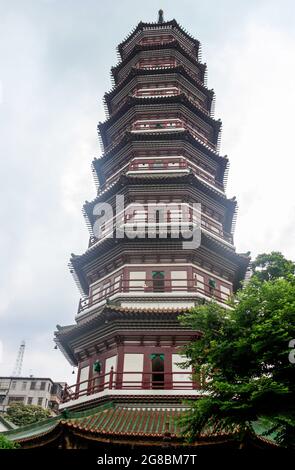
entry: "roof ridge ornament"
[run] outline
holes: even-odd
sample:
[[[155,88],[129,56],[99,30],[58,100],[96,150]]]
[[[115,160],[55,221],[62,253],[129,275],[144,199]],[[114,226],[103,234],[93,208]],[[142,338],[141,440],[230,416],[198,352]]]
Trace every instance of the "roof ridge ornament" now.
[[[162,9],[161,8],[158,12],[158,23],[160,24],[164,23],[164,13]]]

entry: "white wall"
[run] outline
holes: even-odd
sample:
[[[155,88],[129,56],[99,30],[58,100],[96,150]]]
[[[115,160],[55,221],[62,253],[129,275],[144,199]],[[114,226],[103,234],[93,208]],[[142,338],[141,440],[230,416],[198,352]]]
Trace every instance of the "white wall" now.
[[[50,380],[46,380],[30,378],[20,378],[22,377],[12,379],[10,384],[10,380],[1,380],[0,388],[3,387],[3,394],[7,394],[6,398],[0,405],[0,409],[9,404],[9,399],[13,397],[22,397],[23,399],[22,403],[29,404],[27,399],[32,398],[31,404],[38,405],[38,398],[42,398],[42,407],[45,408],[48,404],[51,398],[51,388],[53,384]],[[40,390],[41,382],[45,382],[45,390]],[[35,384],[35,389],[31,389],[31,384],[33,381]],[[4,393],[4,386],[6,386],[9,385]],[[26,382],[26,385],[24,389],[23,383]],[[15,383],[15,387],[13,389],[13,383]],[[0,392],[1,395],[1,389]]]
[[[143,372],[143,367],[144,355],[139,353],[140,354],[127,353],[125,354],[124,355],[124,364],[123,368],[124,372],[123,377],[123,381],[135,381],[138,383],[134,384],[124,384],[124,386],[141,386],[142,380],[142,373],[136,374],[132,374],[124,373],[130,371],[135,372],[140,371],[138,372]]]
[[[173,382],[191,382],[191,375],[192,370],[191,366],[187,368],[184,369],[177,365],[177,363],[181,363],[185,362],[185,358],[182,356],[177,354],[173,354],[172,357],[172,372],[185,372],[182,374],[173,374]],[[187,374],[188,371],[191,374]]]
[[[110,371],[113,366],[113,370],[116,371],[117,367],[117,354],[106,359],[105,364],[105,372],[106,374],[110,372]]]
[[[80,377],[79,382],[84,382],[82,381],[88,380],[89,376],[89,366],[84,366],[86,367],[81,368],[80,373]],[[82,391],[88,388],[88,382],[85,382],[79,386],[79,391]]]

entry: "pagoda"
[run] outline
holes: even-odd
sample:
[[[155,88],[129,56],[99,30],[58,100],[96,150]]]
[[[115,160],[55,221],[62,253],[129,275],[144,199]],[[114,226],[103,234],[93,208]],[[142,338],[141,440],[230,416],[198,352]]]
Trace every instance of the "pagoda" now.
[[[221,121],[214,118],[214,92],[206,86],[207,67],[200,59],[200,44],[175,21],[164,21],[161,9],[156,23],[140,23],[118,47],[119,64],[112,68],[113,88],[105,94],[106,120],[98,125],[103,155],[94,159],[92,167],[97,193],[93,200],[84,204],[83,211],[90,233],[89,244],[84,254],[71,256],[70,268],[81,294],[74,325],[58,326],[54,340],[69,362],[78,369],[76,384],[66,387],[60,409],[63,414],[38,429],[15,437],[25,447],[44,445],[75,447],[122,443],[162,445],[163,440],[177,446],[181,441],[178,417],[188,409],[183,400],[197,400],[202,394],[202,384],[195,381],[192,369],[182,367],[181,348],[191,340],[198,340],[201,333],[182,325],[178,318],[195,306],[213,300],[228,309],[227,300],[240,287],[249,263],[248,254],[238,254],[232,241],[237,208],[236,198],[228,199],[225,190],[229,161],[219,153]],[[184,222],[188,228],[196,227],[199,234],[198,243],[185,244],[180,222],[184,213],[188,215]],[[217,436],[210,429],[197,444],[234,442],[233,436]],[[100,207],[112,210],[96,231],[97,223],[102,221]],[[163,215],[158,208],[169,207]],[[152,220],[148,215],[154,207]],[[118,199],[125,204],[118,206]]]
[[[233,241],[233,233],[237,204],[235,198],[229,200],[224,192],[229,159],[218,152],[222,122],[213,117],[214,92],[206,87],[206,65],[200,61],[200,43],[192,37],[175,21],[164,22],[161,10],[157,23],[139,23],[135,30],[118,46],[120,61],[111,71],[114,83],[111,91],[105,94],[106,120],[97,125],[103,151],[101,157],[93,159],[92,169],[97,188],[97,196],[90,202],[86,201],[83,211],[90,233],[89,246],[82,255],[71,255],[70,268],[81,294],[75,325],[58,328],[55,338],[57,344],[71,364],[78,367],[77,383],[68,389],[62,409],[80,410],[110,401],[120,404],[159,406],[181,406],[183,398],[197,398],[201,392],[200,385],[192,381],[191,370],[181,368],[181,347],[192,339],[197,339],[200,332],[188,330],[180,324],[178,317],[194,306],[213,299],[223,305],[243,281],[249,260],[247,256],[236,253]],[[175,235],[183,207],[188,208],[188,225],[199,219],[200,240],[197,246],[184,246],[183,237]],[[100,215],[97,208],[109,204],[112,212],[101,225],[99,235],[94,231]],[[157,209],[153,220],[148,219],[148,210],[162,205],[169,208],[162,219]],[[124,207],[118,207],[118,196],[124,199]],[[125,229],[123,236],[117,236],[117,228]],[[161,236],[164,224],[167,236]]]

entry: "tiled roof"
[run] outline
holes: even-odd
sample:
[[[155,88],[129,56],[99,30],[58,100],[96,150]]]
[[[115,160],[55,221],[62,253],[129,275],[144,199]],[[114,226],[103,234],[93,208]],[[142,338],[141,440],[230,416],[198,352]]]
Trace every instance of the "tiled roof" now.
[[[167,433],[174,437],[180,437],[181,433],[181,428],[179,422],[179,418],[185,413],[179,410],[133,409],[121,407],[112,407],[81,418],[69,419],[61,422],[67,426],[93,433],[119,435],[164,437]]]
[[[164,74],[169,75],[176,73],[180,73],[194,85],[197,83],[199,88],[212,100],[214,95],[214,90],[207,88],[200,80],[194,79],[188,74],[182,65],[178,65],[174,67],[169,67],[169,69],[162,68],[158,69],[140,69],[132,66],[130,70],[127,74],[118,85],[114,85],[112,89],[104,95],[106,101],[108,101],[117,93],[135,76],[142,76],[151,75],[155,76]]]
[[[90,434],[98,439],[105,437],[145,438],[153,440],[169,438],[175,440],[183,441],[181,418],[188,412],[188,409],[182,408],[165,408],[147,407],[145,408],[128,406],[115,406],[113,402],[96,408],[80,412],[71,412],[65,411],[60,415],[54,418],[37,423],[15,430],[6,432],[5,435],[11,440],[26,444],[35,443],[41,438],[46,435],[55,432],[59,434],[66,429],[70,429],[86,436]],[[201,444],[205,441],[222,442],[230,441],[235,438],[234,433],[218,432],[208,428],[199,437],[195,445]],[[273,445],[273,441],[259,436],[260,432],[254,438],[266,443]]]
[[[200,43],[197,39],[196,39],[189,33],[174,19],[173,20],[161,23],[156,22],[152,22],[146,23],[141,21],[128,35],[118,46],[118,50],[121,54],[123,47],[138,33],[136,32],[143,30],[144,28],[157,27],[160,29],[166,27],[171,26],[178,29],[184,36],[198,47],[199,47]]]

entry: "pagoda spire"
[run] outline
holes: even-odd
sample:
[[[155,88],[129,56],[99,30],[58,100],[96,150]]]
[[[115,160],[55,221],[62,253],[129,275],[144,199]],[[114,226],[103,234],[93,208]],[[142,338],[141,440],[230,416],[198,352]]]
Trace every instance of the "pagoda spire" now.
[[[158,12],[158,23],[160,24],[164,23],[164,13],[162,9],[161,8]]]

